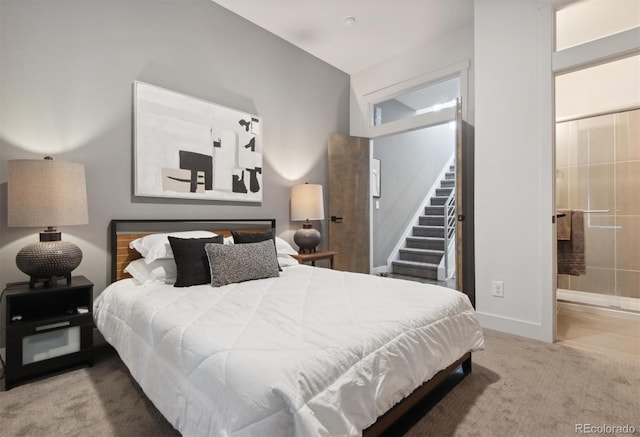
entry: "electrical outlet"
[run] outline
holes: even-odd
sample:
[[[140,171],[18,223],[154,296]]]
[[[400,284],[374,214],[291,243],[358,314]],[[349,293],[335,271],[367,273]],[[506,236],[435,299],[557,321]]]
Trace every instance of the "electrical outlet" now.
[[[492,281],[492,296],[504,298],[504,286],[503,281]]]

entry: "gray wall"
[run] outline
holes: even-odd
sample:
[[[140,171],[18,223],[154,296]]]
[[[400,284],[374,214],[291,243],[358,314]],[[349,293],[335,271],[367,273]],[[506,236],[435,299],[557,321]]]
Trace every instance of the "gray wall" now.
[[[447,124],[389,136],[374,140],[373,157],[381,160],[381,198],[372,199],[374,203],[373,216],[373,266],[378,267],[386,264],[387,259],[422,202],[455,149],[455,131]],[[375,201],[379,201],[380,208],[376,210]]]
[[[416,112],[415,110],[404,104],[395,99],[391,99],[380,103],[375,104],[375,108],[377,111],[378,107],[381,111],[381,124],[392,122],[398,120],[415,116]]]
[[[83,262],[74,273],[85,275],[96,284],[96,294],[101,292],[108,280],[107,229],[111,218],[277,218],[279,234],[289,240],[298,223],[289,223],[290,186],[303,181],[326,185],[326,143],[330,132],[349,133],[349,76],[208,0],[117,1],[105,0],[72,0],[64,1],[0,0],[0,209],[0,285],[27,279],[15,266],[14,258],[22,246],[37,240],[40,229],[7,227],[7,161],[11,159],[41,159],[46,153],[62,160],[81,162],[86,166],[90,225],[62,228],[64,239],[77,243],[85,253]],[[137,198],[132,195],[132,84],[135,79],[263,117],[264,171],[264,195],[262,204],[242,204]]]

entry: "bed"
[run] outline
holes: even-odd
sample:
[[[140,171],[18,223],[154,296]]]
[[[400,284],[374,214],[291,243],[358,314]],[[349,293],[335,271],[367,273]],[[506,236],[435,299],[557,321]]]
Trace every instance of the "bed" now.
[[[270,245],[281,271],[272,276],[215,286],[204,284],[176,287],[170,283],[125,278],[124,268],[141,256],[128,245],[147,233],[135,229],[150,222],[119,220],[111,223],[112,277],[115,281],[95,300],[94,315],[98,329],[117,352],[149,399],[176,429],[186,436],[287,436],[341,436],[378,435],[427,392],[456,368],[471,372],[471,352],[484,348],[482,331],[466,295],[433,285],[301,265],[287,258],[290,248],[282,239],[244,245],[243,251]],[[229,238],[229,226],[249,234],[275,230],[275,220],[260,221],[189,221],[191,225]],[[234,256],[223,244],[208,244],[206,248]],[[219,258],[209,258],[211,265],[225,263]],[[219,275],[211,268],[211,281]],[[260,258],[272,258],[266,251]]]

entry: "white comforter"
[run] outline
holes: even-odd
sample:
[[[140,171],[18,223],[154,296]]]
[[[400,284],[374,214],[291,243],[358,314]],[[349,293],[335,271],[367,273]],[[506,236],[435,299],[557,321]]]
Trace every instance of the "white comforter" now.
[[[176,429],[186,436],[355,436],[417,387],[467,352],[483,348],[483,335],[467,297],[463,294],[437,286],[300,265],[285,268],[280,277],[253,281],[216,288],[205,285],[183,288],[162,285],[140,286],[130,279],[111,284],[95,301],[94,312],[97,326],[108,342],[114,346],[146,394]]]

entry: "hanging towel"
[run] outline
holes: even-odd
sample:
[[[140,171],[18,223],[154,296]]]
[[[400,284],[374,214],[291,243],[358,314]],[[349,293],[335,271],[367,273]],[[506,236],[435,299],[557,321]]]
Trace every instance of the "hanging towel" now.
[[[557,240],[562,240],[564,241],[571,240],[571,235],[572,225],[571,227],[572,217],[571,210],[562,209],[557,211],[557,216],[556,220],[557,228],[556,227],[557,235]]]
[[[585,258],[584,225],[584,215],[582,210],[573,210],[570,212],[571,220],[571,236],[569,240],[561,240],[557,242],[557,274],[567,274],[575,276],[586,274]]]

